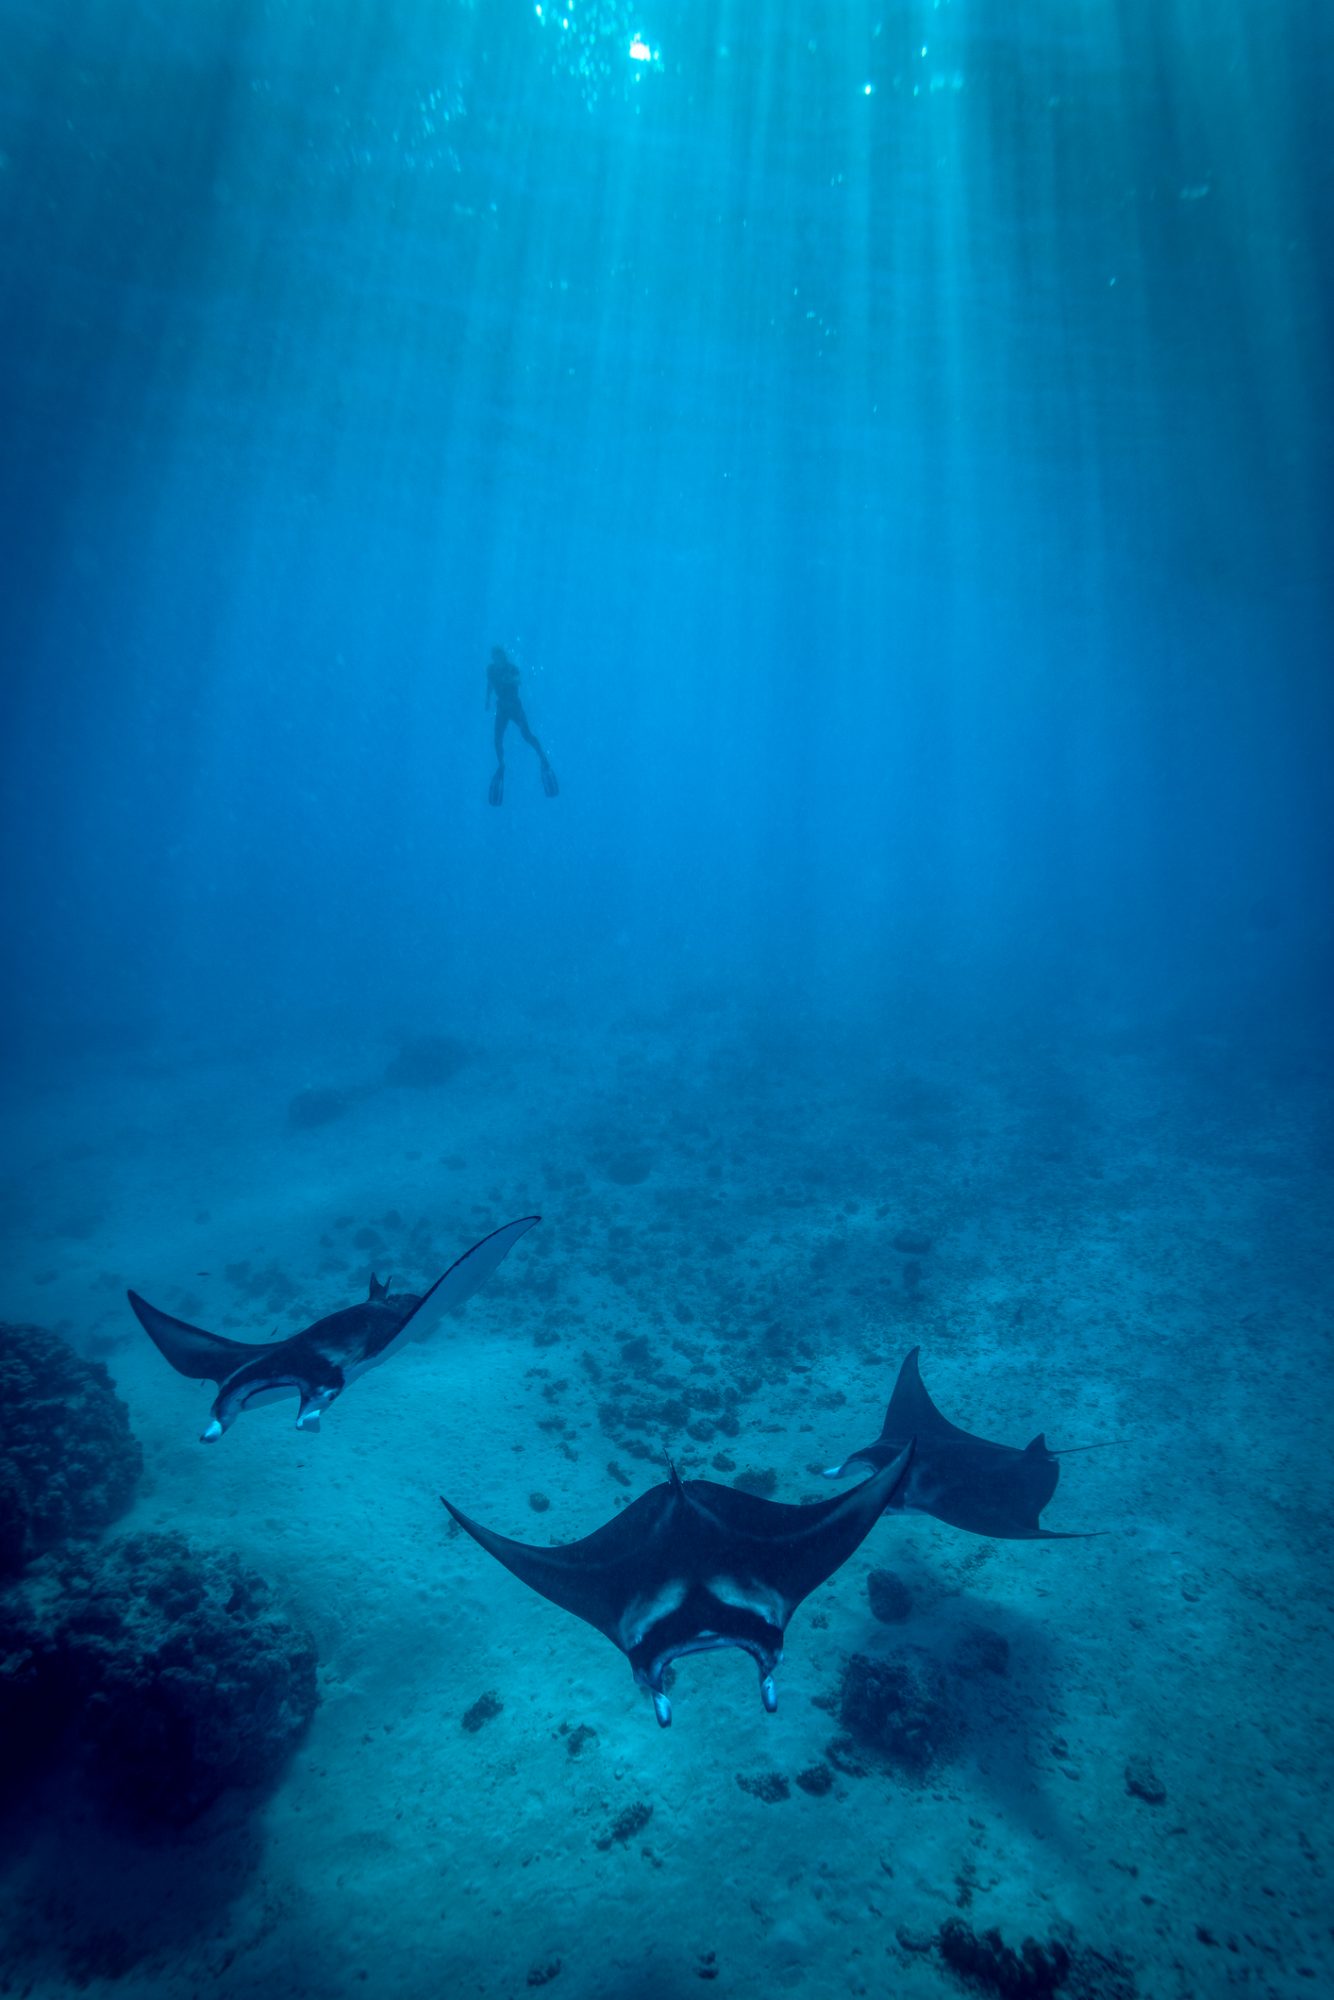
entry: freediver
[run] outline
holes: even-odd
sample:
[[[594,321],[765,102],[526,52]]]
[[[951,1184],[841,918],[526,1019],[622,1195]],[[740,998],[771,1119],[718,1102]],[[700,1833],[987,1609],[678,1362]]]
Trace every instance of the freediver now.
[[[494,697],[496,708],[494,739],[497,767],[491,781],[488,796],[490,805],[499,806],[503,803],[505,770],[503,744],[507,726],[513,722],[524,740],[538,753],[541,784],[547,797],[554,798],[560,793],[557,778],[542,746],[530,728],[519,693],[519,671],[501,646],[493,646],[487,672],[486,708],[490,708]]]

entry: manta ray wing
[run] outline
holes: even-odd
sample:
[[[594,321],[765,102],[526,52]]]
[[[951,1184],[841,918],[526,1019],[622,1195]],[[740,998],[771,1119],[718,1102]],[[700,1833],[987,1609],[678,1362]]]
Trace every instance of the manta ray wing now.
[[[624,1611],[645,1573],[644,1550],[662,1538],[675,1500],[670,1487],[662,1484],[641,1495],[616,1516],[589,1535],[572,1543],[545,1548],[510,1539],[477,1523],[442,1496],[442,1503],[459,1526],[512,1574],[545,1599],[587,1622],[624,1650],[619,1634]]]
[[[157,1309],[131,1289],[127,1294],[132,1310],[156,1347],[173,1368],[187,1378],[220,1384],[242,1364],[265,1352],[272,1345],[275,1349],[285,1343],[249,1343],[228,1339],[175,1318]]]
[[[922,1380],[919,1360],[921,1347],[914,1347],[905,1358],[896,1381],[882,1430],[881,1439],[885,1444],[893,1441],[896,1449],[910,1436],[922,1443],[949,1438],[972,1443],[979,1442],[972,1435],[947,1420],[934,1404]]]
[[[413,1300],[402,1320],[386,1334],[383,1344],[368,1351],[364,1359],[349,1373],[350,1378],[384,1362],[403,1345],[425,1339],[434,1333],[448,1312],[466,1302],[492,1276],[520,1238],[542,1218],[531,1214],[499,1227],[470,1248],[420,1297]]]

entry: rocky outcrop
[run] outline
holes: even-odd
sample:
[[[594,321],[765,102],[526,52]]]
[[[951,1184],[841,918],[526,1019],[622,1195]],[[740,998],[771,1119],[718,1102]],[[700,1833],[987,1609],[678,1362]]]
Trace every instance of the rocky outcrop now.
[[[81,1358],[61,1337],[38,1326],[0,1323],[0,1580],[18,1574],[32,1559],[73,1535],[97,1533],[119,1517],[132,1498],[142,1470],[142,1452],[130,1429],[128,1412],[103,1365]]]
[[[313,1641],[276,1608],[268,1585],[231,1553],[194,1548],[178,1533],[147,1533],[123,1537],[101,1548],[74,1547],[48,1559],[0,1600],[0,1737],[25,1745],[24,1768],[49,1759],[61,1744],[82,1766],[92,1789],[104,1802],[138,1823],[182,1823],[195,1817],[228,1788],[264,1786],[278,1775],[318,1705]]]

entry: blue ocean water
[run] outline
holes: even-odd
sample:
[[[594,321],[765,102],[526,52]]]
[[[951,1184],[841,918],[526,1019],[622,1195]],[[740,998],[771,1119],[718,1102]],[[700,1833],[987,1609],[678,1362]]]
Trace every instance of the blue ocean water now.
[[[142,1581],[155,1562],[244,1563],[318,1658],[319,1706],[264,1783],[245,1771],[150,1835],[107,1807],[76,1720],[9,1791],[1,1969],[13,1991],[626,1993],[1006,1990],[1284,1995],[1334,1989],[1327,1919],[1330,1347],[1334,369],[1334,14],[1314,0],[918,0],[900,5],[357,0],[0,0],[0,752],[4,761],[4,1320],[47,1328],[110,1374],[144,1458],[121,1511],[15,1558],[11,1588],[169,1604],[134,1686],[161,1689],[190,1618]],[[439,1494],[506,1536],[564,1543],[622,1511],[663,1467],[797,1503],[875,1431],[909,1350],[945,1416],[990,1439],[1070,1448],[1045,1523],[1096,1541],[994,1541],[913,1511],[887,1519],[793,1618],[773,1717],[733,1652],[683,1659],[666,1732],[614,1650],[446,1529]],[[288,1334],[365,1295],[372,1271],[415,1295],[489,1228],[544,1216],[460,1317],[297,1433],[290,1402],[199,1446],[210,1395],[163,1365],[123,1294],[240,1341]],[[560,789],[511,728],[497,807],[486,662],[502,646]],[[898,1676],[899,1735],[858,1739],[857,1660]],[[260,1699],[215,1658],[220,1741]],[[46,1657],[18,1615],[0,1614],[12,1685]],[[147,1766],[166,1756],[160,1726],[102,1691]],[[977,1937],[1039,1945],[1021,1990]],[[193,1554],[123,1555],[123,1534],[184,1534]]]

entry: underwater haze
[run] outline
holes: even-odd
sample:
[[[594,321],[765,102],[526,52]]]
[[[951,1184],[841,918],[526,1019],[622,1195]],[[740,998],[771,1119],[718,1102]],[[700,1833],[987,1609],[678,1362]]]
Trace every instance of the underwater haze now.
[[[0,1984],[36,1995],[472,1994],[670,2000],[695,1992],[1190,1997],[1331,1992],[1329,1457],[1334,1196],[1334,169],[1334,11],[1317,0],[649,0],[0,0],[0,722],[4,870],[0,1319]],[[933,1483],[928,1405],[897,1502],[793,1614],[771,1715],[736,1650],[688,1654],[670,1672],[670,1730],[604,1636],[511,1576],[439,1506],[540,1548],[589,1536],[667,1475],[794,1506],[830,1498],[822,1473],[874,1438],[911,1350],[935,1406],[970,1435],[1055,1456],[1038,1539],[996,1511],[1015,1456],[978,1459],[964,1525]],[[413,1300],[490,1230],[542,1215],[444,1323],[298,1427],[293,1393],[201,1444],[219,1377],[183,1369],[153,1311],[240,1343],[288,1337],[388,1284]]]

